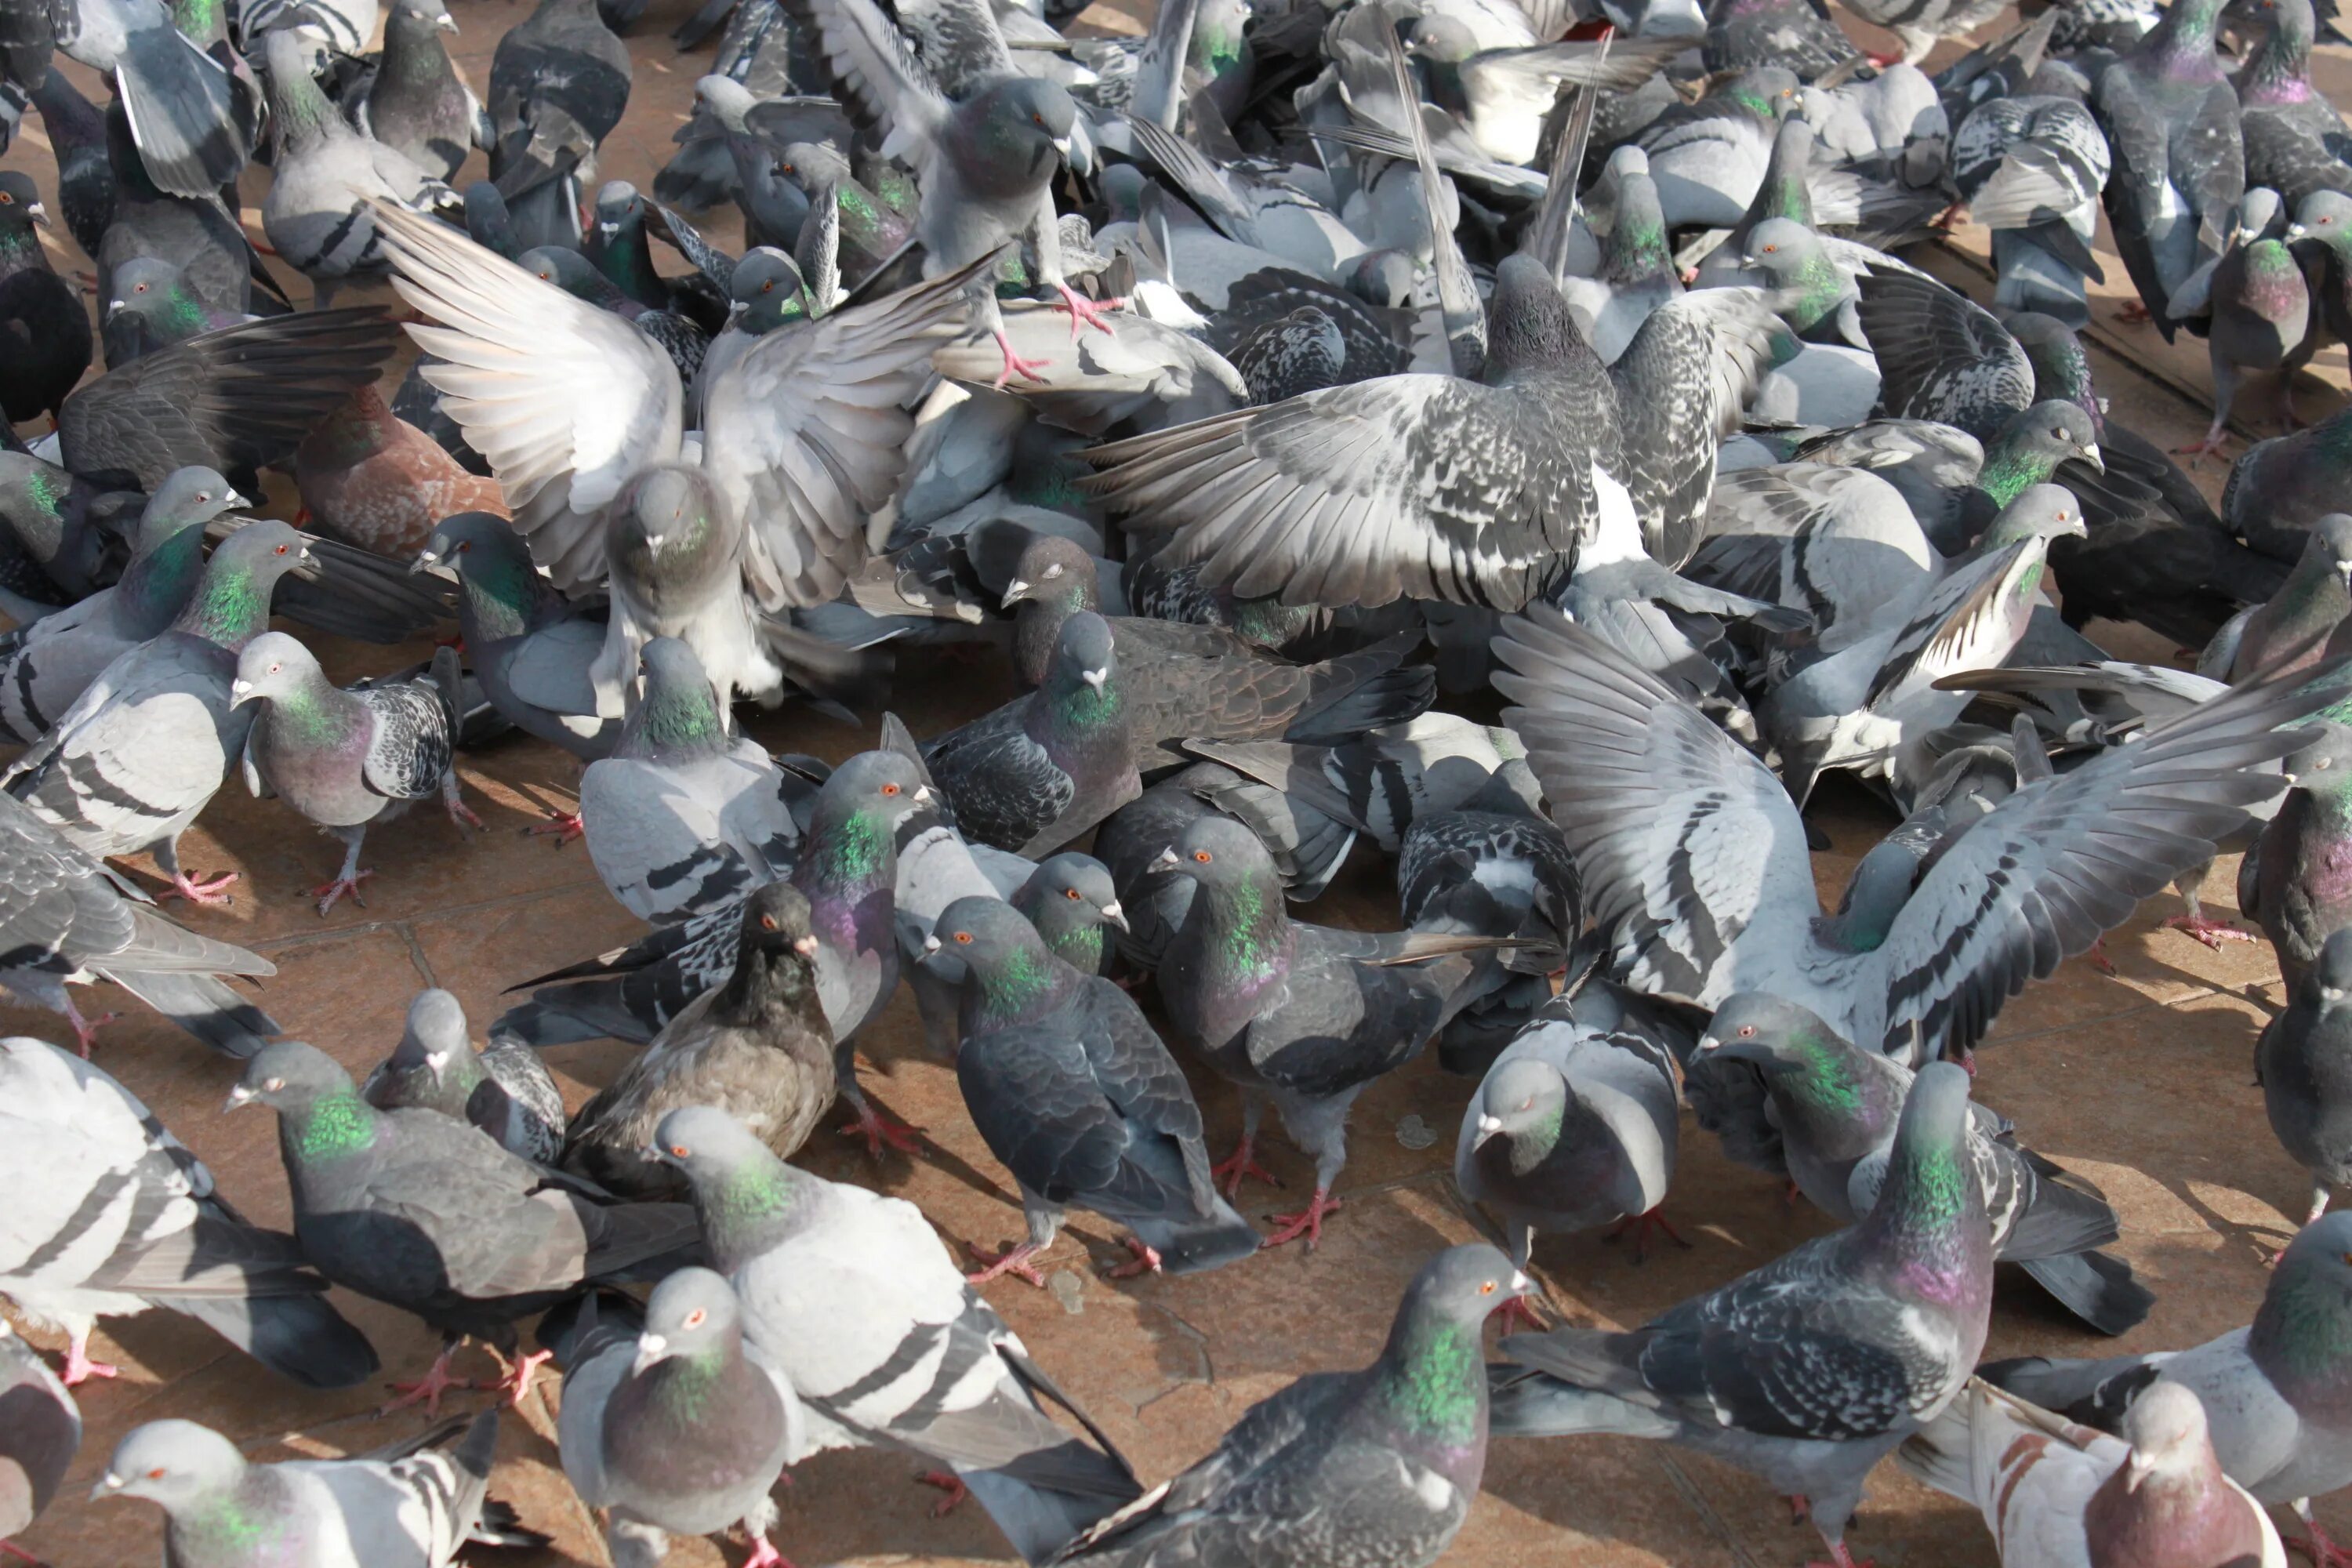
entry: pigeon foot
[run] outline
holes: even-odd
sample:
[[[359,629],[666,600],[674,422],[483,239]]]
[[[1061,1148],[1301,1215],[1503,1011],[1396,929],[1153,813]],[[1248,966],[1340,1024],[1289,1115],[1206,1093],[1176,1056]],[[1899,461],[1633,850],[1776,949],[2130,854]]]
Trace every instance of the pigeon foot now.
[[[504,1358],[500,1358],[504,1369],[499,1380],[489,1387],[493,1392],[505,1395],[511,1406],[519,1408],[530,1393],[538,1370],[553,1359],[553,1352],[548,1350],[523,1353],[510,1364],[504,1363]]]
[[[970,1494],[964,1482],[951,1471],[933,1470],[920,1473],[914,1479],[919,1484],[938,1489],[948,1495],[929,1510],[934,1518],[945,1517],[954,1510]]]
[[[744,1568],[793,1568],[763,1534],[756,1534],[751,1537],[753,1551],[745,1563]]]
[[[1211,1172],[1213,1182],[1223,1182],[1230,1174],[1231,1180],[1223,1187],[1228,1198],[1236,1197],[1244,1181],[1253,1176],[1271,1186],[1281,1186],[1279,1180],[1253,1160],[1254,1140],[1245,1134],[1234,1154],[1226,1161],[1213,1166]]]
[[[869,1105],[860,1107],[857,1120],[842,1127],[840,1131],[844,1135],[862,1137],[866,1141],[868,1156],[878,1159],[885,1145],[909,1154],[919,1153],[921,1145],[916,1135],[919,1129],[892,1121],[875,1110]]]
[[[2165,928],[2180,931],[2210,948],[2218,952],[2225,942],[2252,942],[2258,940],[2255,935],[2224,921],[2210,918],[2200,914],[2174,916],[2162,922]]]
[[[361,892],[361,883],[375,874],[372,868],[359,869],[348,877],[341,877],[311,889],[311,895],[318,899],[318,913],[323,918],[342,897],[348,894],[358,907],[366,908],[365,901]]]
[[[1107,334],[1111,334],[1114,330],[1102,313],[1107,310],[1124,310],[1128,303],[1124,298],[1113,297],[1097,304],[1075,291],[1064,281],[1055,285],[1061,297],[1063,307],[1071,314],[1071,342],[1078,341],[1082,325],[1091,325]]]
[[[1133,1256],[1130,1261],[1115,1267],[1108,1271],[1108,1278],[1118,1279],[1133,1278],[1147,1274],[1158,1275],[1162,1271],[1163,1261],[1157,1250],[1132,1237],[1122,1238]]]
[[[977,1286],[1008,1273],[1039,1289],[1045,1288],[1045,1280],[1030,1261],[1046,1250],[1046,1247],[1033,1243],[1023,1243],[995,1254],[971,1249],[973,1260],[982,1266],[979,1270],[966,1275],[967,1283]]]
[[[4,1540],[0,1540],[0,1560],[18,1562],[33,1565],[33,1568],[45,1568],[44,1561],[24,1549]]]
[[[1025,360],[1017,355],[1007,335],[1001,330],[992,334],[1003,358],[1003,367],[992,385],[1001,391],[1016,374],[1031,381],[1044,382],[1048,362],[1044,360]]]
[[[2096,939],[2084,955],[2088,963],[2100,973],[2111,976],[2117,975],[2118,970],[2105,952],[2103,936]]]
[[[2310,1557],[2315,1568],[2352,1568],[2352,1552],[2332,1540],[2312,1517],[2304,1520],[2308,1534],[2307,1538],[2290,1538],[2284,1544]],[[2297,1511],[2307,1512],[2307,1508]]]
[[[91,1361],[88,1354],[89,1329],[71,1335],[61,1381],[66,1387],[72,1388],[93,1378],[112,1379],[120,1376],[120,1369],[115,1365]]]
[[[2121,323],[2130,325],[2147,324],[2153,321],[2152,315],[2145,302],[2135,299],[2126,300],[2116,310],[2115,319]]]
[[[2221,455],[2226,444],[2226,433],[2223,426],[2217,424],[2210,427],[2204,437],[2196,443],[2172,449],[2174,455],[2189,457],[2188,468],[2195,468],[2205,455]]]
[[[239,879],[240,873],[231,870],[207,881],[195,879],[182,871],[173,877],[172,887],[161,895],[163,899],[183,898],[199,906],[229,906],[234,898],[223,890]]]
[[[570,814],[551,813],[548,821],[528,827],[525,831],[526,837],[554,836],[557,849],[572,841],[584,837],[584,822],[576,811]]]
[[[442,789],[445,808],[453,824],[478,831],[485,828],[484,821],[462,800],[455,773],[451,772],[444,778]]]
[[[1328,1198],[1327,1188],[1318,1185],[1311,1197],[1307,1208],[1294,1215],[1277,1215],[1271,1216],[1279,1228],[1261,1243],[1261,1249],[1271,1249],[1305,1237],[1307,1251],[1312,1252],[1319,1242],[1321,1223],[1325,1215],[1338,1212],[1342,1206],[1339,1201]]]
[[[119,1015],[110,1011],[101,1014],[93,1019],[84,1017],[68,997],[65,1005],[65,1017],[76,1034],[79,1055],[86,1060],[90,1058],[98,1028],[118,1020]]]
[[[1622,1220],[1604,1236],[1604,1241],[1616,1242],[1629,1234],[1633,1237],[1634,1257],[1637,1264],[1644,1259],[1648,1237],[1653,1229],[1661,1232],[1679,1247],[1688,1249],[1694,1245],[1682,1237],[1663,1215],[1657,1207],[1638,1215],[1630,1215]]]
[[[378,1417],[422,1402],[429,1416],[437,1415],[439,1400],[444,1394],[452,1390],[470,1390],[477,1386],[471,1380],[453,1377],[447,1370],[458,1346],[454,1343],[445,1346],[422,1379],[411,1384],[394,1384],[387,1385],[398,1397],[380,1408]]]

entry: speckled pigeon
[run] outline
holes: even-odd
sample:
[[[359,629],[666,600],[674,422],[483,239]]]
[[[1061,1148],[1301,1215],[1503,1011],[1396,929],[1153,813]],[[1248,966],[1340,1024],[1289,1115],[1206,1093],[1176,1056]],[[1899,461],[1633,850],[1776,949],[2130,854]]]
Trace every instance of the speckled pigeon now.
[[[2298,212],[2308,195],[2325,190],[2352,196],[2352,133],[2329,99],[2309,78],[2315,16],[2311,0],[2263,0],[2258,10],[2270,29],[2239,72],[2236,88],[2241,110],[2248,185],[2276,189],[2291,211]]]
[[[362,1098],[378,1110],[426,1109],[480,1128],[511,1153],[541,1164],[552,1163],[562,1146],[565,1121],[562,1096],[542,1060],[526,1043],[495,1033],[478,1054],[471,1043],[462,1005],[447,991],[430,987],[417,994],[408,1008],[402,1037],[393,1055],[373,1069],[362,1086]]]
[[[493,56],[487,104],[495,141],[490,150],[490,175],[513,220],[520,248],[551,244],[579,245],[584,191],[594,184],[596,150],[622,119],[630,93],[633,71],[629,50],[601,21],[591,0],[542,0],[527,18],[502,32]]]

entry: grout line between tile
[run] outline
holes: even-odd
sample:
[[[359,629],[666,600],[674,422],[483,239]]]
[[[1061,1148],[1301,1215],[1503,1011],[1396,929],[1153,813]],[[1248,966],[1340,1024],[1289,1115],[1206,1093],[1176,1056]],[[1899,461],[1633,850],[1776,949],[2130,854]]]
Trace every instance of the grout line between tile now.
[[[278,952],[324,942],[398,931],[419,920],[440,919],[518,906],[543,899],[571,894],[595,884],[591,879],[469,902],[437,907],[406,917],[383,919],[306,932],[294,932],[243,944],[255,952]]]
[[[1735,1534],[1727,1523],[1667,1448],[1658,1443],[1645,1444],[1677,1493],[1708,1530],[1713,1532],[1743,1568],[1764,1568],[1759,1560]]]

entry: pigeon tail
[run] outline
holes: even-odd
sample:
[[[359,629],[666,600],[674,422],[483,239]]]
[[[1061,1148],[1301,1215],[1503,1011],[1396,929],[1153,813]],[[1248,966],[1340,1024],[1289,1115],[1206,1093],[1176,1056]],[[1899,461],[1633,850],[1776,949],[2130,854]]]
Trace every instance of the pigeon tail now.
[[[1160,1270],[1171,1276],[1211,1271],[1254,1255],[1260,1248],[1260,1237],[1253,1226],[1221,1198],[1208,1215],[1202,1219],[1175,1221],[1157,1216],[1138,1216],[1129,1223],[1135,1237],[1159,1255]]]
[[[174,195],[199,200],[215,198],[222,186],[236,177],[247,161],[239,137],[227,73],[167,20],[161,26],[130,31],[114,76],[143,166],[157,186]]]
[[[1366,679],[1328,703],[1299,714],[1285,731],[1284,740],[1296,743],[1332,745],[1360,739],[1368,729],[1409,722],[1429,710],[1436,696],[1436,673],[1433,668],[1423,665],[1391,668]]]
[[[190,1296],[167,1298],[163,1303],[205,1324],[273,1372],[304,1387],[321,1390],[352,1387],[377,1374],[382,1363],[368,1339],[320,1295],[269,1296]]]
[[[2146,1320],[2157,1298],[2135,1279],[2128,1264],[2102,1252],[2088,1251],[2025,1261],[2021,1266],[2052,1296],[2091,1327],[2108,1336],[2122,1335]]]
[[[1568,1436],[1603,1434],[1650,1439],[1668,1439],[1679,1430],[1671,1418],[1609,1394],[1577,1387],[1547,1374],[1508,1365],[1490,1365],[1490,1432],[1496,1436]]]
[[[269,1039],[287,1031],[258,1007],[214,974],[102,968],[98,972],[118,984],[191,1035],[226,1056],[243,1060],[257,1053]]]
[[[1034,1567],[1049,1562],[1084,1531],[1133,1500],[1141,1490],[1130,1478],[1118,1477],[1115,1462],[1073,1438],[1056,1449],[1024,1455],[1012,1465],[1001,1469],[960,1469],[956,1472],[1023,1559]],[[1123,1491],[1110,1485],[1102,1492],[1066,1490],[1024,1480],[1011,1471],[1041,1464],[1065,1468],[1078,1464],[1103,1470],[1106,1484],[1123,1479]]]
[[[2118,1430],[2124,1415],[2138,1394],[2158,1377],[2162,1362],[2141,1354],[2098,1360],[2055,1360],[2041,1357],[2023,1357],[1981,1364],[1977,1374],[1989,1384],[2067,1418],[2110,1432]]]

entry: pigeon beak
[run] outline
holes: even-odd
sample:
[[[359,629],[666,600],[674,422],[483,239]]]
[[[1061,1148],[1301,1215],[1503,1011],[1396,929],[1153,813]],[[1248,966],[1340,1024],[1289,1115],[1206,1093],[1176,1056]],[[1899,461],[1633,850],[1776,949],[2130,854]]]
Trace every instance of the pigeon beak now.
[[[435,552],[428,548],[420,552],[408,569],[408,573],[412,575],[424,574],[439,563],[440,558]]]
[[[2096,442],[2089,442],[2078,447],[2078,451],[2083,459],[2088,463],[2097,471],[2103,474],[2106,471],[2102,453]]]
[[[460,32],[459,26],[455,17],[446,12],[436,21],[436,28],[453,35],[457,35]]]
[[[632,1369],[632,1375],[641,1375],[648,1369],[667,1357],[668,1348],[667,1339],[657,1334],[645,1333],[640,1335],[636,1354]]]
[[[791,944],[793,951],[805,958],[814,959],[817,954],[821,945],[818,937],[813,933],[797,939]]]
[[[110,300],[104,309],[104,314],[110,315],[126,309],[124,301],[119,299]]]
[[[223,499],[226,505],[230,508],[242,507],[249,507],[255,504],[250,499],[231,489],[224,495]]]
[[[935,933],[928,933],[925,937],[921,951],[923,958],[927,960],[939,952],[941,945]]]
[[[230,1089],[223,1107],[223,1113],[232,1111],[254,1101],[257,1098],[253,1090],[240,1082]]]
[[[2155,1460],[2137,1449],[2127,1456],[2123,1468],[2124,1489],[2127,1494],[2135,1493],[2156,1469]]]
[[[2334,563],[2336,571],[2348,590],[2352,590],[2352,560],[2339,560]]]
[[[254,696],[251,683],[242,679],[233,681],[230,689],[232,701],[229,706],[233,709],[241,706]]]
[[[1108,667],[1103,667],[1098,668],[1081,670],[1081,679],[1086,684],[1098,691],[1104,690],[1110,672]]]
[[[1516,1294],[1528,1294],[1535,1289],[1529,1277],[1522,1271],[1514,1270],[1510,1284],[1512,1289]]]
[[[1476,1134],[1473,1142],[1473,1148],[1479,1147],[1505,1130],[1502,1121],[1490,1114],[1481,1113],[1476,1121]]]
[[[1033,585],[1023,580],[1015,579],[1009,584],[1001,600],[1001,607],[1009,607],[1024,599]]]
[[[315,564],[317,557],[307,539],[300,548],[298,559],[304,565]]]
[[[1100,911],[1105,921],[1122,931],[1131,931],[1119,902],[1115,900],[1100,907]]]
[[[1072,139],[1066,135],[1055,139],[1052,143],[1056,153],[1066,160],[1070,157],[1072,151]]]
[[[425,1063],[432,1073],[436,1082],[440,1082],[449,1057],[446,1051],[426,1052],[425,1058]]]
[[[45,228],[52,227],[47,210],[43,203],[37,201],[30,204],[24,209],[27,217],[33,224]]]
[[[1179,871],[1181,868],[1181,862],[1172,846],[1164,848],[1147,868],[1154,872]]]
[[[937,794],[927,785],[918,785],[910,798],[915,805],[929,805],[934,804],[938,798]]]
[[[648,532],[644,536],[646,548],[649,552],[657,553],[666,539],[666,535],[656,532]]]
[[[606,220],[599,220],[595,226],[599,237],[608,240],[617,234],[619,226],[617,221]]]
[[[2300,221],[2290,224],[2284,233],[2284,238],[2291,243],[2308,237],[2309,231]]]
[[[90,1490],[89,1500],[96,1501],[115,1495],[127,1485],[125,1479],[109,1470],[102,1476]]]

